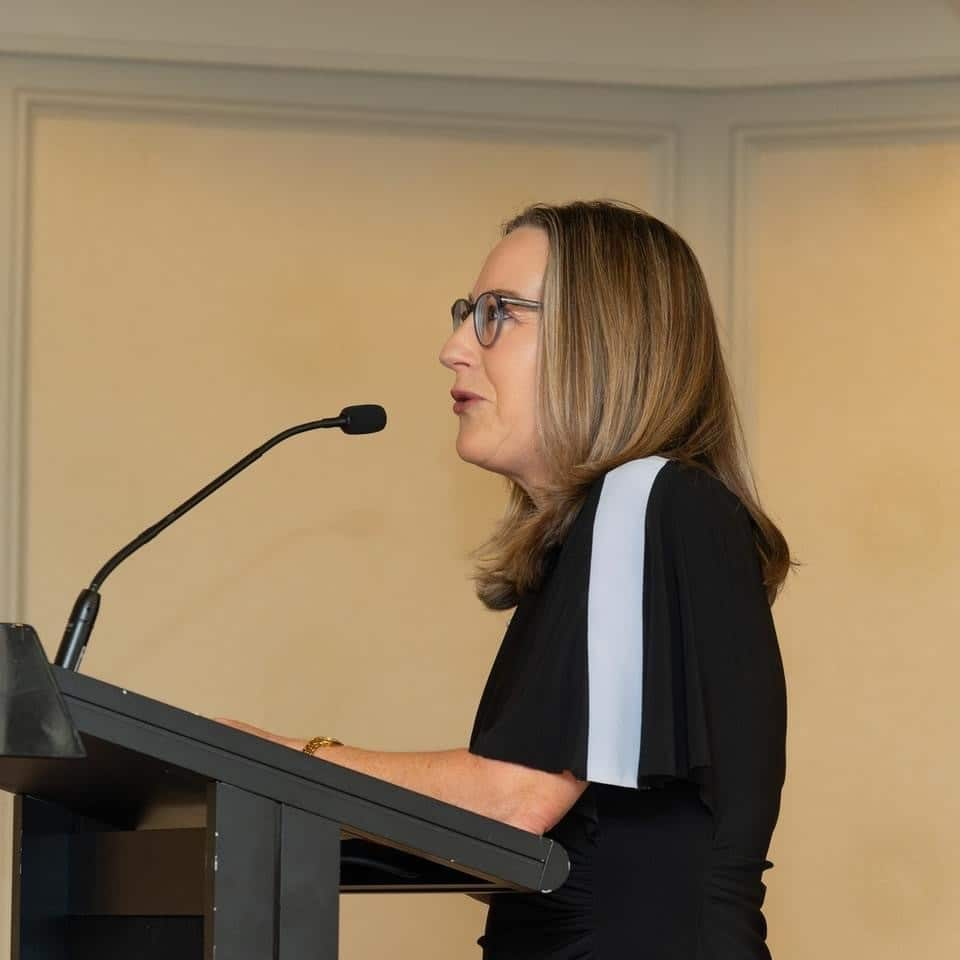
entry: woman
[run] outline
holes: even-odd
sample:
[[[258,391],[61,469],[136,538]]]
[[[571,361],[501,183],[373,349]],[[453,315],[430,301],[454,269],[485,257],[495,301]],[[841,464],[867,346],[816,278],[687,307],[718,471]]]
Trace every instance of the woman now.
[[[439,357],[454,375],[454,411],[460,416],[457,450],[462,459],[509,478],[510,498],[504,518],[485,547],[477,572],[478,596],[491,609],[515,609],[483,693],[467,749],[422,753],[389,753],[331,744],[324,758],[558,840],[571,856],[569,880],[553,894],[494,894],[480,942],[486,958],[766,958],[763,874],[784,780],[785,692],[782,666],[770,607],[792,564],[786,542],[748,487],[737,418],[704,278],[692,251],[673,229],[626,203],[598,202],[531,206],[507,224],[468,296],[453,305],[454,330]],[[323,742],[278,737],[236,724],[301,750]]]

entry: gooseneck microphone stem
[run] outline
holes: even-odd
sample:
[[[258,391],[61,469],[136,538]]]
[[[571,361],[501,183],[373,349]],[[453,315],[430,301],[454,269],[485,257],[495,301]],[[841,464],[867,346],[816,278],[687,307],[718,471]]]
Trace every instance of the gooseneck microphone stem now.
[[[55,661],[56,665],[72,670],[78,670],[98,613],[100,602],[99,590],[105,580],[116,567],[131,555],[152,540],[161,532],[282,441],[300,433],[322,428],[340,427],[347,433],[363,433],[379,431],[385,425],[386,419],[382,408],[375,405],[360,405],[344,408],[338,417],[305,422],[280,432],[252,451],[135,538],[110,558],[95,575],[89,587],[80,593],[71,612]]]

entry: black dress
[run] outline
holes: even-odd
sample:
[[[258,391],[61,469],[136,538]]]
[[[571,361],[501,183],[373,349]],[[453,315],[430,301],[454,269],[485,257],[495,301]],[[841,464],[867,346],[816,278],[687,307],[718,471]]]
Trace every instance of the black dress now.
[[[468,749],[475,754],[553,772],[568,770],[589,784],[574,807],[545,836],[556,838],[569,852],[572,870],[564,886],[548,894],[510,892],[493,895],[481,944],[485,960],[568,958],[671,960],[758,960],[768,958],[762,873],[778,813],[785,770],[786,695],[782,663],[755,545],[753,520],[741,502],[722,482],[694,467],[652,455],[607,471],[591,488],[562,544],[548,554],[540,587],[522,597],[509,624],[479,704]]]

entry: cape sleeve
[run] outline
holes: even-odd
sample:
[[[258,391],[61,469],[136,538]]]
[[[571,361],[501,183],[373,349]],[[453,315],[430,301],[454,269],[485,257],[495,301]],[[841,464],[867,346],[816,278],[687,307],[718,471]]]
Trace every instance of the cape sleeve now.
[[[631,788],[652,788],[675,779],[699,783],[702,800],[714,809],[718,798],[717,763],[732,774],[725,784],[760,774],[775,778],[782,763],[783,707],[782,669],[748,511],[722,482],[700,470],[657,456],[628,462],[608,472],[588,496],[539,592],[522,600],[508,628],[477,711],[469,749],[474,753],[554,772],[569,770],[579,779]]]
[[[637,785],[652,787],[678,778],[699,783],[701,799],[714,811],[737,808],[737,817],[749,807],[756,824],[775,817],[785,766],[786,695],[781,657],[754,536],[754,523],[744,504],[719,480],[701,470],[673,462],[653,489],[648,507],[644,617],[643,721]]]

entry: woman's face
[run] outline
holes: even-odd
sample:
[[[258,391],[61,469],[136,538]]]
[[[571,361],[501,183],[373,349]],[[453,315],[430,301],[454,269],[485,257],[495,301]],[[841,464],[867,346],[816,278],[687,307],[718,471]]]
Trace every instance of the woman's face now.
[[[546,473],[536,434],[536,367],[540,312],[534,309],[505,304],[506,315],[498,337],[491,347],[480,346],[475,333],[472,314],[449,338],[440,352],[439,361],[456,375],[451,393],[465,391],[476,398],[460,404],[457,452],[461,459],[510,478],[530,492],[544,480]],[[519,227],[502,239],[490,252],[470,292],[471,301],[486,290],[540,302],[549,249],[546,231],[535,227]]]

